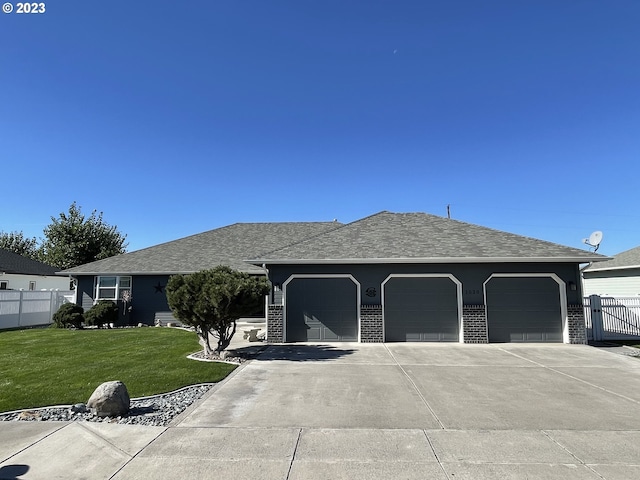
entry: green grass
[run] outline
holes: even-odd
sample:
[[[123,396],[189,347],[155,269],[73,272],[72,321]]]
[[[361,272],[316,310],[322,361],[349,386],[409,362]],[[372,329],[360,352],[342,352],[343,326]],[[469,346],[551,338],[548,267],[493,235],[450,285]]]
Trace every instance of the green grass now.
[[[50,328],[0,332],[0,412],[45,406],[86,402],[97,386],[106,381],[117,380],[123,381],[132,398],[168,392],[186,386],[199,383],[217,382],[226,377],[236,366],[223,363],[201,362],[187,359],[186,355],[201,349],[195,333],[177,329],[157,328],[147,328],[100,330],[67,330]]]

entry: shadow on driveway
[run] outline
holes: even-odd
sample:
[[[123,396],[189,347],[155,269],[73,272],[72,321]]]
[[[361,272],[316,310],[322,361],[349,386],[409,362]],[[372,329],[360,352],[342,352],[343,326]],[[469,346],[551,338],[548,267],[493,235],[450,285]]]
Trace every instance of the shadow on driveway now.
[[[298,362],[332,360],[344,357],[355,353],[354,349],[320,344],[322,345],[291,345],[263,346],[258,350],[255,346],[237,348],[232,350],[232,355],[260,361],[281,360]]]

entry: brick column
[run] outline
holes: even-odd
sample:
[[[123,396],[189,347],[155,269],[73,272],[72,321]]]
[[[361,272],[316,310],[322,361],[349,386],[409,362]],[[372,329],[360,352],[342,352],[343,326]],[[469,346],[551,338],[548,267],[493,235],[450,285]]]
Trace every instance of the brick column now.
[[[484,305],[463,305],[463,337],[464,343],[483,344],[488,342],[488,338],[487,321],[485,307]]]
[[[361,305],[360,316],[360,335],[361,343],[379,343],[383,342],[382,305]]]
[[[267,343],[283,343],[283,305],[269,305],[267,315]]]
[[[569,340],[569,344],[587,344],[587,337],[584,310],[584,306],[581,304],[571,304],[567,306],[568,319],[567,317],[568,324]]]

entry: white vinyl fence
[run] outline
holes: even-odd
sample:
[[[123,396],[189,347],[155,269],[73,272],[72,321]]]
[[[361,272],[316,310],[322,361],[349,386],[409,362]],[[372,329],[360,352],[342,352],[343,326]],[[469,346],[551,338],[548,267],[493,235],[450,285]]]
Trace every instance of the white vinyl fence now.
[[[595,294],[584,298],[585,317],[588,339],[596,341],[611,340],[633,340],[640,339],[640,297],[602,297]]]
[[[63,303],[73,302],[75,298],[75,291],[32,291],[4,290],[0,292],[0,330],[4,329],[46,325],[52,323],[52,316]]]

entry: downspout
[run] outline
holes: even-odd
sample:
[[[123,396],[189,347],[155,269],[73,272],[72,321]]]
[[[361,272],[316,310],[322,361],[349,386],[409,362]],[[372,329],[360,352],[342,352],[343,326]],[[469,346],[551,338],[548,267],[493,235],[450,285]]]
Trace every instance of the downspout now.
[[[268,295],[265,296],[265,319],[264,317],[265,325],[265,342],[268,342],[268,313],[269,301],[272,296],[273,292],[272,290]],[[263,262],[262,267],[266,274],[267,278],[268,281],[269,279],[269,272],[267,268],[265,262],[264,264]]]

